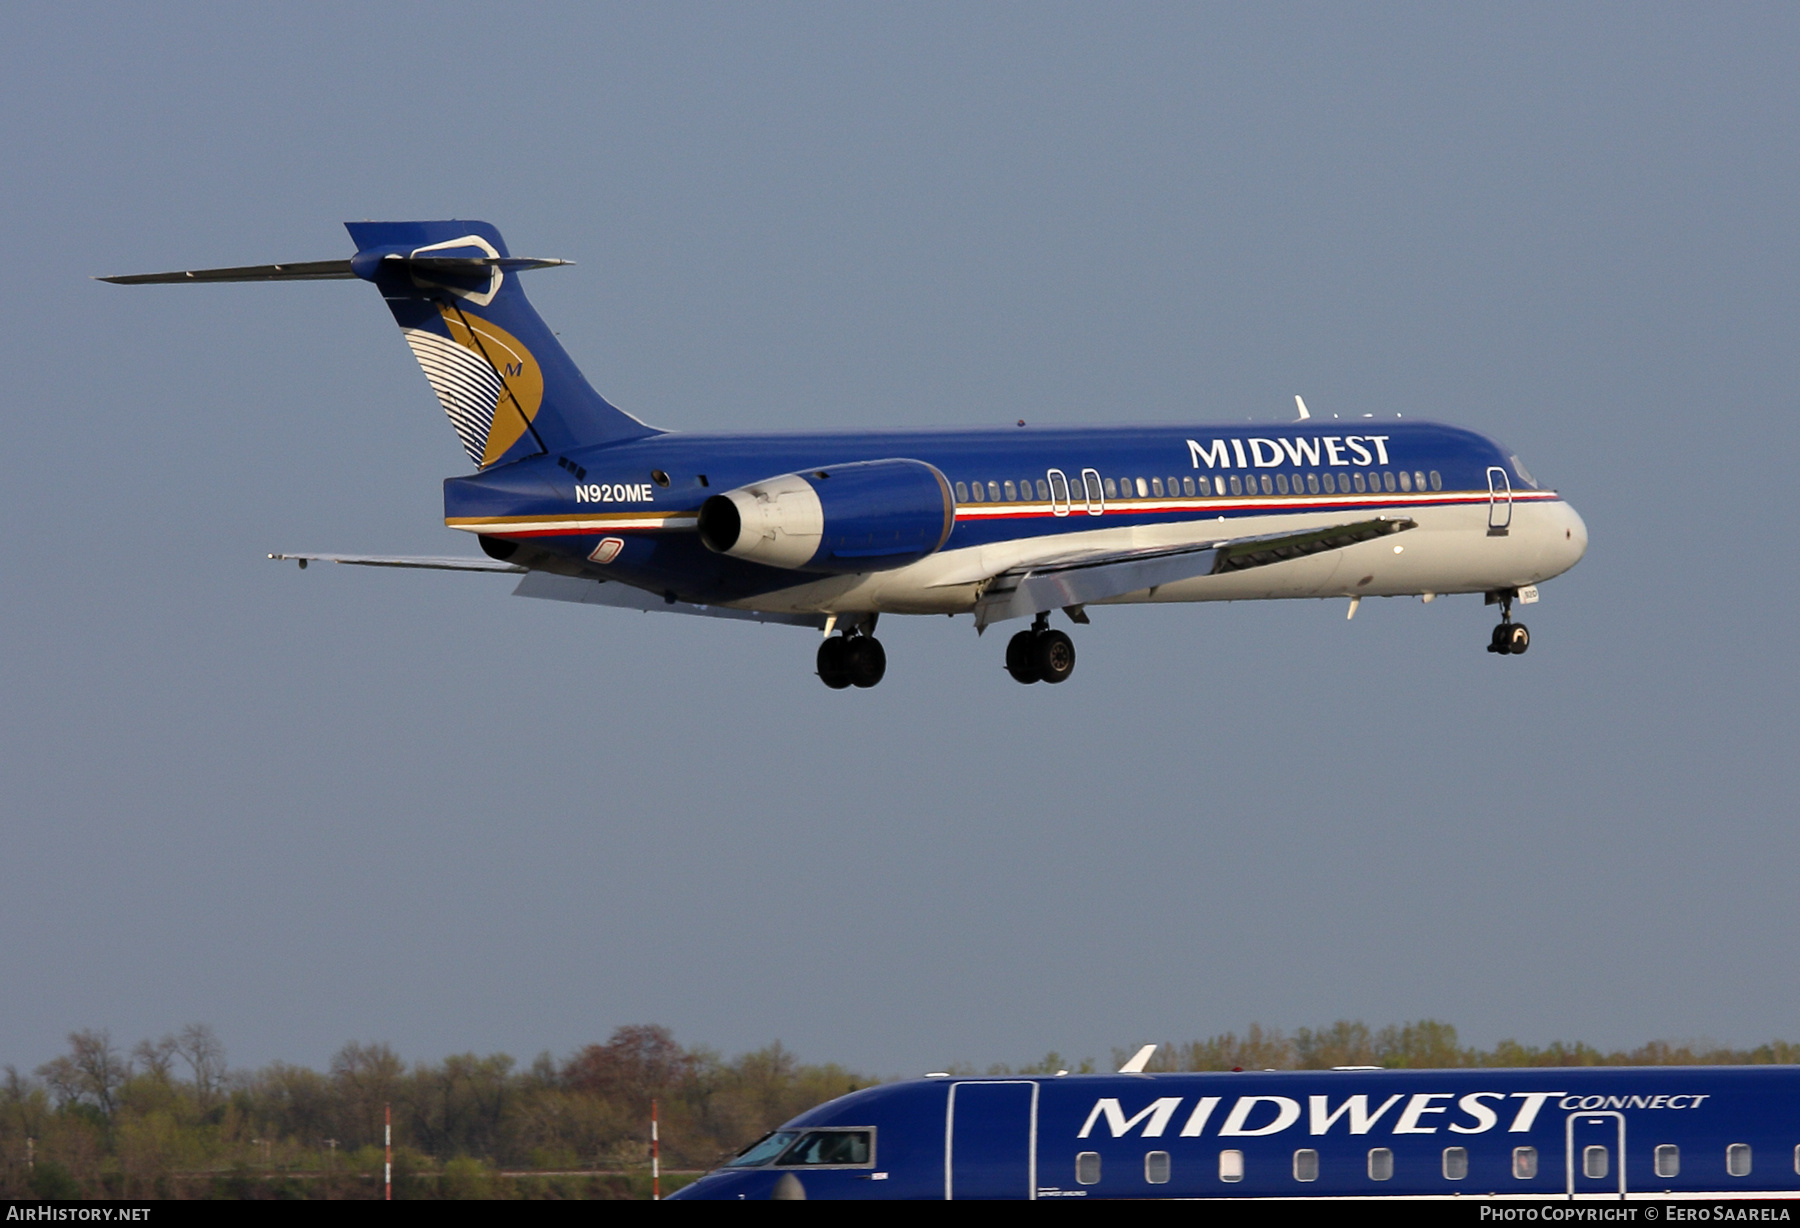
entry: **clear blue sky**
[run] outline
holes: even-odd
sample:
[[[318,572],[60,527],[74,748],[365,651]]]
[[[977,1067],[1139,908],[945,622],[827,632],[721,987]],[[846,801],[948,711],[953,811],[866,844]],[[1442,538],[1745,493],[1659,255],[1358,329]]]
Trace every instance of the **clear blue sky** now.
[[[208,1020],[239,1063],[322,1062],[346,1039],[389,1040],[407,1057],[568,1049],[636,1021],[732,1052],[778,1037],[805,1057],[893,1073],[1189,1038],[1236,1026],[1443,1017],[1473,1042],[1800,1037],[1795,738],[1800,452],[1796,327],[1800,11],[1791,6],[391,5],[14,5],[0,54],[0,208],[10,269],[0,595],[0,1062],[37,1065],[75,1028],[108,1027],[121,1042]],[[471,544],[442,527],[439,481],[467,462],[375,293],[360,284],[118,289],[87,275],[348,255],[342,220],[450,215],[491,219],[519,252],[580,262],[530,281],[532,298],[601,391],[654,424],[687,429],[1287,419],[1296,392],[1318,413],[1431,416],[1496,434],[1587,517],[1591,553],[1532,609],[1529,657],[1492,657],[1480,599],[1312,603],[1097,611],[1069,685],[1019,688],[966,620],[887,620],[889,678],[876,692],[830,693],[812,677],[809,633],[516,601],[503,579],[275,566],[269,549],[448,553]]]

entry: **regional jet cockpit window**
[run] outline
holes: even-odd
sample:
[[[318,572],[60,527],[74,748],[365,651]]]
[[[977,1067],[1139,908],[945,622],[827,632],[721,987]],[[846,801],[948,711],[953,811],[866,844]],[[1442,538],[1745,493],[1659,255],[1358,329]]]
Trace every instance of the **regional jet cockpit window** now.
[[[796,1131],[778,1131],[769,1134],[746,1148],[728,1163],[726,1167],[751,1167],[769,1164],[799,1135]]]
[[[780,1166],[869,1166],[872,1161],[872,1130],[821,1130],[807,1133],[785,1151],[776,1162]]]

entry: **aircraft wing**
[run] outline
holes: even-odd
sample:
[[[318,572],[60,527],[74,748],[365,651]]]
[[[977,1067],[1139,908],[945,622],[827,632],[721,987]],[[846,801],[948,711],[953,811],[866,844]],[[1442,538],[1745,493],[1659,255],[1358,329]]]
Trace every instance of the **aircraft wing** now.
[[[525,597],[640,610],[647,612],[669,612],[709,617],[821,628],[825,627],[825,616],[814,614],[771,613],[669,600],[656,594],[615,581],[599,581],[538,571],[525,575],[512,595]]]
[[[1339,549],[1417,527],[1409,518],[1380,517],[1298,533],[1285,533],[1172,546],[1089,553],[1033,562],[998,574],[989,581],[976,606],[976,627],[1054,609],[1081,605],[1200,576],[1235,572]]]
[[[316,553],[271,553],[268,557],[274,560],[297,561],[302,568],[313,561],[368,566],[520,574],[523,578],[512,594],[518,596],[639,610],[824,628],[824,615],[768,613],[670,600],[622,583],[556,575],[484,557],[454,556],[378,556]]]
[[[268,557],[273,560],[296,560],[301,568],[314,561],[366,566],[489,572],[525,573],[528,569],[520,566],[484,557],[450,556],[379,556],[309,553],[271,553]]]

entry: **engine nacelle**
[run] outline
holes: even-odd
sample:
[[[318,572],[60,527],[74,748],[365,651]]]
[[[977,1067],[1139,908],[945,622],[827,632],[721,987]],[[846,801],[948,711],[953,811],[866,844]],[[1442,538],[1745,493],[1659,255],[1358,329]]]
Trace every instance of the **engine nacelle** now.
[[[932,554],[942,546],[955,524],[955,505],[949,482],[937,468],[914,459],[886,459],[833,466],[770,478],[708,498],[700,509],[698,525],[702,542],[713,551],[779,568],[832,573],[854,573],[898,568]]]

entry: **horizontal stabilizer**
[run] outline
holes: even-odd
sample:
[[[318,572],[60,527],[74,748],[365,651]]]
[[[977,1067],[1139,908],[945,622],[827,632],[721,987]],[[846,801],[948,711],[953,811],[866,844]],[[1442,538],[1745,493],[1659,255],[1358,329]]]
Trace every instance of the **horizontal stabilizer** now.
[[[1083,605],[1202,576],[1226,574],[1339,549],[1417,527],[1410,518],[1380,518],[1301,533],[1279,534],[1168,547],[1089,553],[1058,560],[1041,561],[1008,570],[992,578],[975,608],[977,627],[1060,608]]]
[[[461,556],[380,556],[304,553],[271,553],[268,557],[273,560],[297,561],[301,569],[313,561],[365,566],[483,572],[524,573],[529,569],[516,565],[489,558]]]
[[[668,612],[735,620],[823,628],[826,622],[825,616],[813,614],[770,613],[672,600],[614,581],[598,581],[534,571],[520,581],[513,595],[525,597],[640,610],[647,612]]]
[[[348,259],[208,269],[94,278],[101,281],[120,285],[196,283],[325,280],[349,280],[358,278]]]
[[[351,280],[366,276],[354,266],[352,259],[192,270],[94,278],[104,282],[122,285],[323,280]],[[383,263],[397,262],[409,272],[472,276],[494,270],[515,271],[569,265],[574,262],[560,259],[499,256],[412,256],[390,253],[382,257]]]

